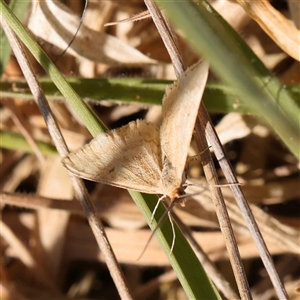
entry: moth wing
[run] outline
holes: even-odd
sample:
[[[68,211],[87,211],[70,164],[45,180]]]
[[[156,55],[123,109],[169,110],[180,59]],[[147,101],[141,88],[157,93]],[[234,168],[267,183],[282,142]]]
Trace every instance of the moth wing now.
[[[159,189],[161,181],[161,176],[162,164],[159,135],[159,131],[155,126],[144,121],[139,120],[130,123],[118,129],[105,133],[101,133],[88,144],[74,152],[63,158],[62,162],[68,170],[80,177],[90,180],[123,188],[130,189],[151,194],[159,193]]]
[[[168,163],[165,167],[170,169],[170,164],[173,169],[169,173],[174,173],[169,175],[172,178],[176,178],[175,183],[173,180],[173,185],[177,188],[182,184],[182,176],[184,169],[195,123],[207,79],[209,65],[205,62],[197,63],[188,69],[175,84],[167,88],[162,104],[163,110],[163,119],[160,131],[162,152],[167,157]],[[164,175],[168,173],[168,170],[163,170]]]

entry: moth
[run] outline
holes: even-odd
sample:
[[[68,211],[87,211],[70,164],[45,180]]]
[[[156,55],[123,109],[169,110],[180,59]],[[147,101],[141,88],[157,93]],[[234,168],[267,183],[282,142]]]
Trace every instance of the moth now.
[[[185,193],[183,185],[185,181],[184,170],[197,115],[208,76],[208,65],[205,61],[192,66],[172,85],[167,87],[162,103],[162,112],[163,116],[162,123],[160,128],[143,120],[133,121],[122,127],[105,133],[101,133],[85,146],[63,158],[62,162],[67,169],[76,175],[85,179],[150,194],[158,194],[172,202]]]

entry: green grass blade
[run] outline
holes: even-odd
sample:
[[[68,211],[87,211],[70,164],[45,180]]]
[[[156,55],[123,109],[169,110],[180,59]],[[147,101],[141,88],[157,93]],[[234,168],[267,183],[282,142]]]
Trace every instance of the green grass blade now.
[[[10,45],[2,28],[0,28],[0,77],[2,76],[3,72],[8,61],[11,53],[11,49]],[[29,1],[25,1],[11,0],[9,6],[11,10],[14,13],[18,19],[22,19],[27,10],[27,8],[30,2]]]
[[[146,105],[161,105],[161,101],[165,91],[166,86],[174,82],[171,81],[161,80],[147,80],[135,78],[95,78],[91,79],[87,78],[73,78],[70,77],[66,80],[81,98],[89,99],[91,101],[104,100],[127,103]],[[20,97],[24,99],[34,100],[25,80],[18,80],[20,81],[0,82],[0,91],[4,97],[11,97],[9,98]],[[65,101],[64,97],[57,89],[55,85],[50,78],[41,78],[39,81],[45,94],[49,100],[58,100]]]
[[[13,132],[6,131],[2,130],[0,130],[0,147],[2,148],[20,151],[28,153],[34,153],[33,149],[31,147],[23,136],[23,135]],[[58,153],[53,145],[40,141],[35,141],[38,147],[42,154],[47,155],[58,155]]]
[[[127,103],[145,105],[160,105],[166,86],[171,84],[173,81],[161,80],[155,80],[132,78],[99,78],[95,79],[79,78],[66,78],[68,82],[71,86],[81,98],[88,99],[90,103],[96,103],[100,101],[107,101],[119,103]],[[257,114],[254,111],[239,99],[233,89],[222,83],[208,83],[203,96],[203,101],[207,109],[211,112],[226,113],[235,112],[245,114]],[[3,98],[18,98],[26,100],[34,100],[25,80],[21,80],[9,82],[0,82],[0,91]],[[42,88],[48,100],[56,100],[65,101],[64,97],[57,89],[55,85],[50,78],[42,78],[40,81]],[[290,92],[293,97],[293,101],[300,107],[300,86],[287,86],[286,89]],[[279,95],[278,100],[279,103],[284,102],[285,98]]]

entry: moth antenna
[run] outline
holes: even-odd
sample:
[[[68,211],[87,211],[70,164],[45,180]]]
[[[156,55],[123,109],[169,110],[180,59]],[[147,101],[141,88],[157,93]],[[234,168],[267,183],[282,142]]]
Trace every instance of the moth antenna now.
[[[189,162],[190,161],[196,160],[197,158],[198,157],[208,150],[211,149],[211,146],[208,147],[199,153],[198,153],[195,155],[188,157],[187,161]]]
[[[240,187],[242,184],[243,183],[236,182],[236,183],[214,184],[203,184],[189,183],[185,183],[183,186],[187,187],[190,186],[207,187],[211,186],[216,187],[222,187],[220,188],[224,187],[233,186],[239,185]]]
[[[173,219],[172,222],[170,218],[170,213],[176,203],[176,201],[173,201],[166,210],[159,220],[157,224],[151,234],[148,240],[141,253],[137,259],[137,261],[142,257],[146,250],[154,235],[164,220],[167,214],[169,217],[171,223],[173,236],[171,248],[170,253],[171,256],[174,247],[175,241],[175,231]],[[162,196],[158,201],[159,204],[161,202],[161,198],[165,197],[166,196]],[[156,204],[156,206],[154,210],[157,208],[158,204]],[[152,212],[152,216],[154,215]]]
[[[195,155],[188,157],[186,161],[186,164],[184,172],[185,172],[185,178],[188,178],[188,171],[190,168],[190,162],[195,161],[193,160],[198,160],[198,157],[202,155],[205,152],[211,148],[211,146],[208,147],[199,153],[198,153]]]
[[[142,20],[148,18],[152,17],[151,16],[148,10],[140,13],[136,14],[131,17],[118,21],[114,22],[109,22],[104,24],[105,27],[117,25],[124,22],[134,22]]]
[[[66,52],[74,41],[83,23],[84,16],[86,12],[88,3],[88,0],[85,0],[84,2],[84,6],[80,20],[79,24],[74,35],[73,36],[71,40],[63,52],[60,54],[58,56],[54,61],[55,64]]]

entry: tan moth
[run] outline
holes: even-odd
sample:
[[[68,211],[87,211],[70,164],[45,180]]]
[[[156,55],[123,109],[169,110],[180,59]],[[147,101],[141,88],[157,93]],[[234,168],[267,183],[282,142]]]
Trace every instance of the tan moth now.
[[[159,194],[172,201],[184,193],[183,184],[185,180],[184,172],[187,156],[198,111],[200,105],[208,74],[208,63],[202,62],[194,65],[190,68],[172,85],[167,88],[162,102],[163,118],[160,130],[154,125],[142,120],[134,121],[120,128],[105,133],[101,133],[88,144],[63,158],[62,162],[69,171],[82,178],[107,184],[122,188],[129,189],[150,194]]]

